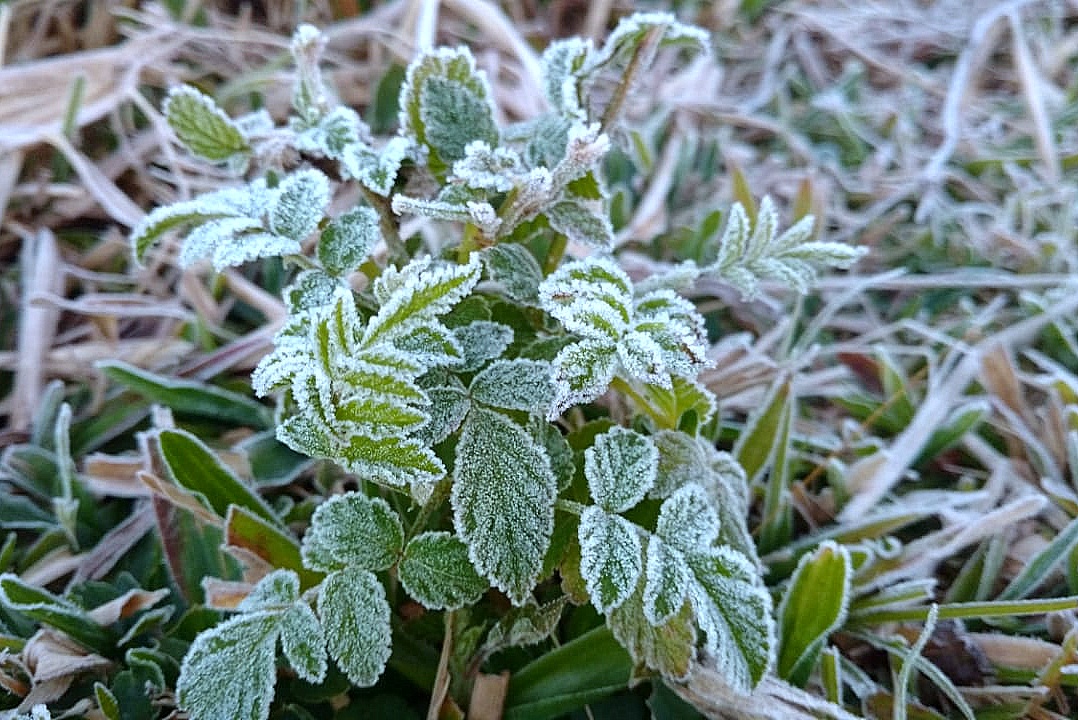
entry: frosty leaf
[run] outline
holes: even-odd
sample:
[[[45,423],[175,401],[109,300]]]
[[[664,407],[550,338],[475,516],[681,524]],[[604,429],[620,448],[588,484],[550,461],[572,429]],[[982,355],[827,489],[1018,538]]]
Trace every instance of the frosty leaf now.
[[[591,495],[600,507],[610,513],[624,512],[637,504],[654,485],[658,464],[658,453],[649,438],[626,428],[615,427],[596,438],[593,445],[585,451],[585,475]]]
[[[696,653],[696,637],[697,633],[689,603],[684,603],[676,614],[657,626],[648,621],[644,613],[644,603],[641,589],[639,585],[636,590],[623,604],[608,615],[607,622],[615,638],[625,647],[636,662],[660,673],[665,677],[677,681],[688,678]]]
[[[662,505],[656,525],[656,534],[672,547],[686,552],[690,552],[709,547],[716,539],[719,529],[719,519],[704,490],[699,484],[693,482],[683,486],[666,499]]]
[[[600,52],[594,53],[589,64],[589,69],[608,63],[612,60],[624,61],[639,50],[650,34],[658,33],[654,40],[654,46],[683,46],[702,53],[709,53],[710,38],[704,29],[680,23],[672,13],[650,12],[648,13],[636,13],[621,20],[618,25],[607,38]]]
[[[333,457],[336,448],[335,441],[325,428],[313,422],[311,418],[303,415],[295,415],[282,421],[278,426],[276,432],[276,438],[288,447],[297,452],[316,458],[326,458]]]
[[[282,650],[286,658],[299,677],[309,682],[317,684],[322,682],[325,677],[327,666],[325,639],[322,627],[311,608],[304,601],[293,604],[281,617],[280,636]]]
[[[231,618],[198,635],[184,657],[176,687],[178,705],[194,720],[265,720],[268,716],[276,679],[275,650],[278,633],[278,614],[268,612],[259,612]]]
[[[554,167],[564,158],[569,130],[573,123],[569,118],[556,113],[549,113],[520,126],[522,140],[526,141],[525,156],[531,167]]]
[[[530,415],[528,423],[528,429],[532,436],[544,447],[549,458],[552,471],[557,481],[559,490],[563,490],[571,484],[576,471],[574,451],[556,425],[550,423],[540,416],[536,415]]]
[[[345,275],[357,269],[370,254],[380,237],[378,214],[372,209],[365,207],[358,207],[339,216],[330,222],[321,234],[318,246],[318,257],[324,268],[333,275]]]
[[[208,160],[218,162],[226,160],[236,154],[249,152],[250,148],[246,139],[238,127],[216,104],[213,100],[196,89],[186,85],[172,88],[164,104],[164,113],[169,124],[179,139],[192,153]]]
[[[390,608],[383,587],[376,577],[368,571],[354,567],[327,575],[320,588],[318,598],[318,612],[324,631],[330,655],[353,683],[360,687],[368,687],[374,684],[383,672],[391,650]]]
[[[633,316],[632,285],[627,275],[609,259],[589,258],[564,265],[544,280],[539,289],[539,297],[542,308],[563,323],[567,330],[587,337],[617,340],[627,328]]]
[[[366,134],[367,128],[353,109],[343,106],[338,106],[311,125],[302,120],[293,123],[293,129],[297,131],[294,142],[296,149],[306,153],[342,161],[347,157],[353,146],[360,144],[362,136]]]
[[[568,596],[562,596],[544,605],[530,603],[520,608],[513,608],[490,629],[483,647],[488,655],[504,648],[532,645],[543,641],[555,631],[568,600]]]
[[[747,300],[759,294],[758,284],[760,279],[773,279],[784,283],[801,293],[807,292],[816,279],[819,266],[848,268],[866,252],[866,248],[857,248],[840,243],[810,241],[815,219],[811,215],[803,218],[781,235],[777,235],[778,216],[770,197],[765,197],[761,203],[754,227],[750,227],[748,216],[740,203],[735,203],[732,208],[715,263],[704,269],[705,273],[714,275],[737,287]]]
[[[707,552],[690,555],[687,559],[696,582],[690,584],[689,597],[700,628],[705,634],[705,646],[720,671],[731,687],[742,692],[749,692],[770,668],[774,655],[775,635],[771,596],[760,582],[756,567],[747,557],[729,547],[720,547]]]
[[[404,160],[411,154],[412,146],[405,137],[392,137],[379,152],[361,143],[352,144],[343,151],[340,159],[344,176],[357,180],[375,193],[388,198],[396,182],[397,177]]]
[[[299,579],[295,572],[281,569],[273,572],[265,576],[239,604],[236,609],[245,612],[252,612],[262,610],[280,610],[288,607],[298,601],[300,588]]]
[[[310,169],[293,173],[282,180],[276,191],[274,202],[269,211],[269,228],[276,234],[300,242],[306,239],[316,228],[324,216],[330,197],[329,183],[325,175],[316,170]]]
[[[290,48],[297,70],[292,100],[293,107],[301,118],[308,123],[314,123],[327,112],[329,104],[319,65],[327,40],[317,28],[308,24],[303,24],[298,27],[293,35]]]
[[[549,408],[554,396],[554,389],[550,377],[551,369],[548,363],[523,359],[497,360],[476,375],[468,389],[473,400],[493,407],[537,413],[545,413]]]
[[[575,37],[555,41],[549,45],[542,55],[542,72],[544,93],[553,108],[563,115],[584,120],[585,111],[581,104],[580,93],[581,72],[594,48],[590,40]]]
[[[506,594],[516,606],[523,604],[537,581],[552,531],[556,484],[545,453],[524,430],[499,413],[475,408],[466,421],[457,447],[451,500],[457,532],[468,545],[470,559],[477,570]]]
[[[262,257],[277,257],[300,253],[302,249],[298,241],[272,233],[254,233],[220,239],[211,257],[212,265],[217,272],[227,267],[239,265]]]
[[[462,372],[472,372],[483,366],[488,360],[499,357],[512,342],[514,334],[512,328],[500,323],[480,320],[461,327],[455,328],[453,332],[463,352],[463,361],[456,369]]]
[[[430,419],[428,423],[420,432],[420,437],[431,445],[439,443],[459,428],[471,407],[471,403],[463,386],[458,383],[454,385],[450,385],[428,388],[426,392],[430,400],[431,404],[429,411]]]
[[[379,342],[386,342],[413,329],[417,322],[428,321],[448,311],[472,290],[479,277],[481,268],[478,253],[473,253],[466,265],[441,264],[433,267],[413,262],[396,278],[397,287],[386,299],[376,315],[369,321],[362,340],[363,346],[371,346]]]
[[[211,194],[197,199],[156,208],[146,216],[132,232],[131,241],[136,260],[141,261],[149,247],[162,235],[170,230],[187,225],[207,223],[217,220],[225,219],[240,220],[238,230],[242,231],[250,227],[260,228],[262,224],[242,216],[235,207],[219,201]]]
[[[445,468],[433,451],[424,444],[415,439],[392,437],[376,440],[358,435],[351,438],[346,446],[341,449],[340,456],[343,465],[351,472],[358,476],[384,485],[397,486],[432,482],[444,476]]]
[[[681,552],[667,544],[657,537],[652,537],[649,541],[646,555],[645,580],[643,595],[643,612],[648,622],[656,627],[666,622],[681,610],[687,596],[692,577],[688,566]]]
[[[672,388],[672,382],[664,360],[662,349],[651,336],[642,332],[632,331],[624,335],[617,347],[617,355],[625,375],[650,385],[656,385],[663,388]]]
[[[553,362],[553,379],[555,386],[555,399],[547,418],[553,421],[565,410],[573,405],[589,402],[605,392],[613,378],[617,367],[617,357],[615,345],[596,340],[586,340],[568,346],[559,351]]]
[[[600,123],[591,123],[575,122],[568,129],[564,156],[552,170],[554,185],[560,189],[565,189],[571,184],[598,170],[601,161],[610,148],[609,136],[602,132]],[[583,234],[597,237],[596,230],[588,230]],[[605,215],[598,218],[600,223],[609,223]],[[579,222],[594,223],[592,219],[580,218]],[[568,220],[573,220],[574,210],[569,210]]]
[[[470,188],[498,193],[508,192],[514,186],[514,177],[524,171],[523,161],[515,151],[509,148],[501,147],[492,148],[490,144],[481,140],[477,140],[468,144],[464,150],[464,157],[454,163],[450,181],[458,181]]]
[[[484,259],[490,279],[499,284],[506,295],[511,299],[521,303],[532,305],[537,301],[538,287],[543,279],[542,269],[532,253],[523,245],[512,243],[502,243],[487,249],[484,254]]]
[[[703,449],[695,438],[683,432],[668,430],[662,430],[650,437],[658,451],[659,458],[657,472],[657,481],[649,493],[651,497],[665,498],[681,487],[689,483],[698,481],[709,470]]]
[[[579,202],[572,200],[563,200],[544,210],[552,228],[565,236],[572,242],[577,242],[601,250],[608,250],[612,247],[614,238],[612,226],[608,217],[603,213],[595,212]]]
[[[415,432],[427,422],[428,416],[425,410],[386,393],[378,394],[363,392],[341,400],[335,407],[334,418],[340,429],[352,433],[358,433],[375,440],[391,437],[398,437]]]
[[[330,571],[353,566],[365,570],[382,570],[395,563],[403,545],[404,533],[399,517],[382,498],[369,498],[354,491],[328,498],[316,509],[301,548],[304,565],[313,570]]]
[[[642,571],[641,544],[634,525],[620,516],[608,514],[598,507],[590,505],[581,516],[578,534],[581,551],[580,571],[593,604],[600,612],[606,613],[618,607],[633,593]]]
[[[472,140],[482,140],[493,146],[497,145],[498,137],[489,85],[484,73],[476,69],[474,59],[466,46],[455,49],[441,48],[422,55],[409,66],[400,96],[400,124],[402,135],[412,138],[417,144],[427,147],[430,153],[429,164],[434,173],[440,173],[464,156],[464,149]]]
[[[407,592],[427,609],[456,609],[475,603],[488,588],[488,584],[474,569],[469,559],[468,548],[461,539],[447,532],[427,532],[414,537],[406,547],[398,569],[400,581]]]
[[[333,302],[339,289],[343,287],[340,281],[323,272],[316,270],[309,270],[301,273],[292,284],[285,288],[283,295],[289,307],[290,312],[294,314],[328,305]]]

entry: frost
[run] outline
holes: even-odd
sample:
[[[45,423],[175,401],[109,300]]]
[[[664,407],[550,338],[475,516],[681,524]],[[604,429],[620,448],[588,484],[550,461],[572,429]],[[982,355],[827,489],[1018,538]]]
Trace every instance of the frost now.
[[[486,250],[483,257],[490,279],[499,284],[506,295],[511,299],[518,302],[533,305],[537,302],[538,288],[543,279],[542,269],[532,253],[524,245],[506,243],[496,245]]]
[[[268,716],[276,679],[275,648],[278,635],[278,614],[270,612],[258,612],[231,618],[198,635],[184,657],[176,687],[178,705],[194,720],[265,720]]]
[[[666,622],[681,610],[687,596],[692,579],[688,566],[680,552],[656,537],[652,537],[649,542],[646,555],[645,582],[643,597],[643,613],[648,622],[656,627]]]
[[[430,419],[427,425],[420,431],[419,436],[431,445],[439,443],[459,428],[471,407],[471,403],[464,387],[454,378],[452,384],[427,388],[426,393],[431,403],[429,411]]]
[[[475,376],[469,388],[469,393],[474,401],[494,407],[540,414],[545,414],[554,398],[554,389],[550,377],[550,363],[523,359],[497,360]]]
[[[455,369],[464,372],[473,372],[483,366],[488,360],[500,357],[513,340],[513,329],[503,324],[491,321],[479,320],[453,330],[454,335],[462,350],[462,362]]]
[[[297,172],[286,177],[275,190],[269,216],[269,228],[274,233],[302,243],[317,227],[324,215],[330,199],[330,192],[328,180],[321,172],[311,169]]]
[[[591,56],[588,66],[588,71],[615,60],[626,59],[641,47],[649,33],[655,31],[659,33],[655,42],[657,46],[684,46],[699,52],[708,53],[710,48],[710,37],[706,31],[697,27],[681,23],[673,14],[660,12],[634,13],[621,20],[618,25],[607,38],[602,49]]]
[[[685,552],[691,552],[696,549],[710,547],[717,537],[719,530],[719,519],[703,488],[694,482],[683,486],[663,502],[656,525],[656,534],[672,547]]]
[[[303,120],[309,124],[314,124],[328,112],[329,104],[319,65],[327,41],[320,31],[312,25],[302,23],[293,35],[290,49],[297,69],[292,101],[293,107]]]
[[[358,207],[337,217],[322,231],[318,246],[318,257],[326,270],[335,275],[345,275],[357,269],[367,258],[380,238],[378,215],[372,208]]]
[[[643,595],[639,584],[636,590],[622,605],[607,616],[607,621],[613,635],[629,652],[636,662],[660,673],[666,678],[678,681],[684,681],[691,672],[696,654],[696,640],[697,632],[689,604],[684,602],[676,613],[664,622],[657,625],[650,623],[645,616]]]
[[[508,192],[514,186],[514,177],[525,172],[523,162],[518,153],[509,148],[501,147],[492,148],[490,144],[481,140],[477,140],[468,144],[464,150],[464,157],[454,163],[449,182],[459,182],[470,188],[498,193]]]
[[[437,480],[445,475],[445,467],[433,451],[417,439],[392,437],[377,440],[357,435],[350,439],[348,444],[339,451],[340,462],[355,475],[384,485],[395,486],[413,485],[427,483]]]
[[[488,588],[488,584],[474,569],[469,559],[468,548],[461,539],[446,532],[427,532],[416,536],[407,544],[398,571],[400,580],[407,593],[428,609],[456,609],[475,603]]]
[[[378,151],[362,143],[353,144],[343,150],[340,159],[344,176],[357,180],[377,194],[386,197],[390,195],[403,162],[411,154],[412,148],[411,142],[401,136],[392,138]]]
[[[403,545],[404,533],[400,520],[395,511],[381,498],[369,498],[354,491],[328,498],[316,509],[301,548],[304,565],[313,570],[330,571],[353,566],[365,570],[382,570],[395,563]]]
[[[292,570],[277,570],[263,577],[247,596],[239,604],[236,609],[243,612],[252,612],[262,610],[279,610],[298,602],[300,587],[298,576]]]
[[[319,684],[324,680],[327,669],[326,642],[322,627],[314,613],[306,603],[298,602],[293,605],[281,615],[280,630],[280,637],[283,654],[299,677],[311,683]]]
[[[455,49],[441,48],[422,55],[410,64],[400,95],[400,125],[402,135],[429,149],[429,166],[438,174],[465,156],[464,148],[472,141],[479,140],[494,146],[498,140],[498,132],[495,124],[491,90],[484,73],[476,68],[472,53],[464,46]]]
[[[580,243],[601,250],[608,250],[612,247],[614,238],[613,227],[605,212],[593,211],[580,202],[569,200],[564,200],[548,207],[545,212],[552,228],[567,237],[570,241]]]
[[[810,240],[815,221],[812,216],[804,217],[780,235],[777,234],[778,218],[771,197],[765,197],[761,202],[754,227],[750,222],[743,206],[739,203],[734,204],[720,244],[718,256],[714,264],[704,268],[703,272],[721,278],[738,288],[747,300],[759,295],[759,280],[763,278],[777,280],[802,293],[807,292],[816,279],[818,266],[848,268],[866,252],[866,248],[857,248],[840,243]]]
[[[368,571],[357,568],[350,568],[328,575],[321,585],[318,597],[318,610],[330,654],[352,683],[360,687],[368,687],[374,684],[382,674],[391,652],[391,610],[386,598],[384,589],[376,577]]]
[[[555,631],[568,599],[565,595],[541,606],[533,602],[522,607],[512,609],[491,628],[483,647],[484,652],[488,655],[505,648],[532,645],[543,641]]]
[[[538,291],[541,307],[561,322],[566,329],[585,338],[562,349],[553,362],[557,396],[549,417],[553,420],[572,404],[593,400],[604,391],[615,374],[659,388],[674,390],[674,376],[692,380],[706,363],[707,340],[703,320],[690,303],[668,290],[656,290],[634,298],[634,289],[628,276],[609,259],[590,258],[567,264],[544,280]]]
[[[551,106],[563,115],[583,120],[587,114],[581,104],[580,93],[581,72],[594,48],[590,39],[568,38],[551,43],[542,55],[543,85],[545,95]]]
[[[585,451],[585,475],[591,495],[599,506],[608,512],[615,513],[623,512],[635,506],[646,494],[655,482],[658,463],[658,451],[647,437],[626,428],[615,427],[596,438],[593,445]]]
[[[344,162],[355,147],[362,145],[361,138],[368,133],[368,129],[353,109],[342,106],[337,106],[310,125],[303,121],[293,121],[293,129],[295,133],[293,144],[296,149],[303,152]]]
[[[243,132],[210,98],[191,86],[179,86],[171,89],[163,107],[167,121],[185,147],[194,154],[215,162],[227,160],[237,154],[251,152]]]
[[[553,528],[554,504],[557,488],[546,454],[523,429],[498,412],[476,408],[469,414],[457,446],[451,500],[457,533],[468,545],[470,559],[477,570],[507,595],[515,605],[523,604],[537,581]]]
[[[642,573],[641,544],[634,524],[619,516],[609,514],[596,506],[589,506],[581,516],[578,534],[581,551],[580,570],[593,605],[601,612],[606,613],[620,606],[633,592]]]

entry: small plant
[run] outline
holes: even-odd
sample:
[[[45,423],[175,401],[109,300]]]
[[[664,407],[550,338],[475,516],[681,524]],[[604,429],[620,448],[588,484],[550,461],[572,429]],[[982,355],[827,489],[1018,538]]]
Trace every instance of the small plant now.
[[[777,651],[775,611],[747,525],[748,479],[737,459],[715,449],[716,404],[697,376],[709,364],[707,326],[693,304],[675,291],[703,273],[725,279],[751,297],[762,277],[806,290],[819,266],[848,266],[860,253],[845,245],[809,240],[811,217],[778,236],[775,209],[767,199],[753,221],[735,204],[715,262],[633,282],[616,260],[603,167],[627,92],[660,46],[707,53],[708,36],[663,14],[640,14],[623,21],[600,48],[578,38],[556,42],[542,55],[547,114],[500,127],[487,80],[466,47],[423,52],[409,67],[400,94],[399,135],[376,140],[355,111],[335,102],[318,69],[324,38],[310,25],[296,31],[291,47],[297,70],[291,122],[277,127],[265,112],[232,119],[195,88],[175,88],[164,103],[168,121],[190,153],[256,179],[152,211],[131,236],[137,261],[171,231],[184,230],[178,262],[186,266],[208,259],[216,269],[280,257],[291,276],[283,295],[289,315],[251,378],[258,396],[276,398],[275,438],[293,451],[328,464],[299,544],[278,512],[241,485],[196,438],[179,430],[156,430],[151,443],[181,486],[202,488],[195,505],[222,518],[226,544],[247,532],[268,539],[237,589],[227,592],[204,580],[206,604],[229,615],[204,627],[185,650],[175,683],[177,706],[195,720],[268,718],[283,657],[288,675],[315,687],[332,681],[365,688],[378,683],[393,655],[405,604],[446,618],[439,679],[454,673],[448,704],[464,700],[487,662],[509,647],[536,644],[552,634],[566,605],[590,604],[602,619],[594,633],[609,633],[628,654],[634,678],[660,678],[676,688],[700,670],[714,672],[736,693],[750,693],[774,668]],[[818,656],[826,626],[780,657],[782,671],[807,675]],[[519,704],[517,716],[554,717],[589,700],[569,695],[545,705]],[[436,224],[424,245],[400,236],[402,216],[423,216]],[[364,203],[330,215],[332,199],[344,185],[359,191]],[[33,605],[15,576],[4,576],[7,604]],[[112,367],[130,383],[141,380],[131,369]]]

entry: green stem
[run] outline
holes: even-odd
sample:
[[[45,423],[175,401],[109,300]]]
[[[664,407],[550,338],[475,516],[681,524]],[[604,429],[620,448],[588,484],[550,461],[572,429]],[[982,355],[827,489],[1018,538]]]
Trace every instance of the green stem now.
[[[544,276],[548,276],[556,270],[560,264],[568,246],[568,240],[566,236],[559,233],[555,234],[547,254],[543,269]]]
[[[587,508],[587,506],[581,503],[571,500],[563,498],[559,498],[555,500],[555,508],[562,511],[578,516],[582,515]]]
[[[404,243],[399,234],[394,213],[389,199],[378,194],[360,184],[359,186],[367,203],[378,213],[380,224],[380,229],[386,243],[390,262],[407,260],[407,253]]]
[[[666,28],[661,25],[651,29],[636,47],[621,80],[616,87],[610,101],[604,110],[601,122],[601,128],[602,132],[608,132],[621,113],[621,109],[632,87],[636,74],[642,70],[648,64],[665,32]],[[650,58],[645,62],[644,57]]]
[[[645,412],[663,429],[676,429],[677,419],[672,420],[664,413],[652,406],[631,384],[619,377],[615,377],[612,381],[610,386],[619,392],[629,397],[637,405],[638,409]]]

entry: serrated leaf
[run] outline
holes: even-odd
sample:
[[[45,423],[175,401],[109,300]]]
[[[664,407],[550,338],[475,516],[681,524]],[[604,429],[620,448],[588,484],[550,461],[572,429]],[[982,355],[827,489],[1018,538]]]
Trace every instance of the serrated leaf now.
[[[373,686],[383,672],[391,650],[390,608],[382,585],[371,572],[354,567],[328,575],[320,588],[318,599],[318,610],[330,655],[355,686],[363,687]]]
[[[719,519],[703,487],[693,482],[681,487],[667,498],[662,504],[656,526],[656,534],[673,547],[686,552],[691,552],[708,547],[716,540],[720,526]]]
[[[216,104],[212,99],[191,86],[179,86],[171,89],[164,103],[164,114],[169,124],[180,140],[193,154],[215,162],[224,161],[236,154],[250,152],[250,146],[239,128]]]
[[[803,687],[808,680],[830,635],[842,626],[847,615],[850,596],[853,569],[848,549],[831,541],[825,541],[813,552],[802,557],[791,579],[778,610],[780,637],[780,646],[776,671],[779,676],[795,685]]]
[[[658,672],[664,677],[678,681],[686,679],[691,672],[696,654],[696,641],[697,631],[693,621],[693,614],[688,603],[683,603],[676,614],[657,626],[649,622],[644,613],[644,603],[641,583],[636,590],[621,606],[610,613],[607,619],[608,626],[616,639],[629,653],[637,663]]]
[[[318,246],[318,258],[329,273],[336,275],[345,275],[357,269],[370,254],[380,237],[379,220],[376,211],[367,207],[358,207],[339,216],[330,222],[321,234]]]
[[[401,167],[406,159],[412,155],[413,146],[408,138],[397,136],[389,139],[379,152],[362,144],[353,144],[348,147],[341,158],[341,166],[344,175],[357,180],[373,192],[383,197],[389,197],[394,187]]]
[[[687,597],[692,579],[691,572],[682,553],[657,537],[651,537],[649,541],[646,554],[645,583],[643,594],[643,613],[649,623],[655,626],[661,626],[681,610]]]
[[[567,330],[591,338],[617,341],[630,325],[633,315],[632,283],[626,274],[610,260],[592,258],[564,265],[544,280],[538,289],[541,307],[561,322]]]
[[[549,363],[523,359],[497,360],[477,374],[469,387],[469,393],[474,401],[493,407],[523,411],[535,414],[544,414],[549,409],[554,397],[554,388],[551,378],[551,367]]]
[[[312,570],[329,571],[352,567],[368,570],[380,570],[390,567],[398,559],[404,540],[404,532],[398,514],[382,498],[370,498],[355,491],[329,498],[319,505],[311,519],[311,525],[303,539],[301,552],[304,564]]]
[[[130,239],[136,261],[141,262],[147,251],[157,239],[170,230],[188,225],[209,223],[215,221],[229,220],[240,223],[236,230],[243,230],[256,225],[248,218],[237,218],[234,209],[194,201],[159,207],[150,212],[133,230]]]
[[[243,612],[269,611],[271,610],[280,611],[296,603],[299,599],[300,584],[297,574],[290,570],[275,570],[261,579],[246,597],[237,605],[236,610]]]
[[[572,242],[576,242],[600,250],[608,250],[612,247],[614,239],[613,228],[605,213],[595,211],[574,200],[564,200],[549,207],[544,211],[553,229],[564,235]]]
[[[391,486],[413,485],[434,482],[445,475],[445,468],[440,460],[430,448],[413,438],[389,437],[377,440],[357,435],[349,439],[349,444],[341,449],[340,457],[344,466],[352,473],[378,483]]]
[[[194,720],[267,720],[276,678],[275,653],[279,621],[277,613],[261,612],[234,617],[198,635],[183,659],[176,691],[179,706]]]
[[[591,40],[575,37],[553,41],[542,54],[542,74],[544,95],[553,108],[563,115],[577,119],[585,119],[586,112],[582,106],[580,95],[581,71],[585,66],[593,49]]]
[[[447,532],[426,532],[414,537],[406,547],[398,569],[399,578],[406,591],[427,609],[456,609],[476,603],[490,585],[477,573],[470,562],[468,548],[461,539]]]
[[[633,592],[642,573],[643,565],[641,557],[642,547],[634,524],[619,516],[608,514],[598,507],[590,505],[581,516],[578,534],[581,550],[581,564],[580,569],[593,604],[600,612],[607,613],[621,605]]]
[[[471,189],[501,193],[505,193],[512,189],[515,177],[523,172],[525,168],[522,160],[515,150],[505,147],[493,147],[480,139],[469,143],[464,150],[464,157],[454,163],[450,182],[459,182]]]
[[[775,634],[771,596],[761,584],[756,567],[747,557],[729,547],[721,547],[702,553],[686,556],[696,582],[690,584],[689,596],[698,625],[705,635],[705,646],[713,658],[716,667],[733,689],[747,694],[757,684],[771,666],[774,654]]]
[[[519,608],[512,609],[491,628],[484,644],[484,650],[489,654],[505,648],[532,645],[543,641],[555,631],[569,598],[564,595],[542,606],[532,603]]]
[[[285,300],[293,317],[309,310],[314,310],[333,303],[338,294],[344,287],[341,280],[319,270],[307,270],[300,273],[292,284],[286,287],[282,293]]]
[[[306,239],[316,228],[324,216],[330,197],[329,183],[325,175],[316,170],[309,169],[299,171],[285,177],[277,188],[269,212],[269,227],[276,234],[300,242]]]
[[[552,421],[557,419],[560,414],[573,405],[590,402],[606,391],[614,377],[618,365],[616,345],[598,340],[587,340],[567,346],[559,351],[552,364],[555,389],[555,398],[547,417]]]
[[[321,683],[325,678],[327,668],[326,641],[321,624],[309,606],[304,602],[297,602],[284,612],[280,620],[280,637],[283,654],[299,677],[311,683]]]
[[[637,504],[654,485],[658,466],[658,452],[649,438],[626,428],[615,427],[596,438],[593,445],[585,451],[585,475],[591,495],[599,506],[610,513],[624,512]]]
[[[471,407],[471,402],[465,389],[458,382],[457,384],[430,388],[426,391],[431,403],[429,410],[430,418],[429,423],[420,430],[419,436],[431,445],[436,445],[458,429],[466,416]]]
[[[538,288],[543,279],[542,269],[532,253],[524,245],[513,243],[501,243],[484,251],[484,261],[491,280],[498,283],[509,298],[518,302],[528,304],[537,304]]]
[[[455,368],[461,372],[472,372],[483,366],[488,360],[500,357],[513,340],[514,334],[512,328],[501,323],[490,321],[478,320],[463,326],[454,328],[453,333],[462,350],[462,362]]]
[[[475,408],[466,421],[457,447],[451,500],[457,532],[468,545],[470,559],[477,570],[519,605],[525,602],[537,580],[552,532],[556,483],[545,452],[524,430],[497,412]]]

